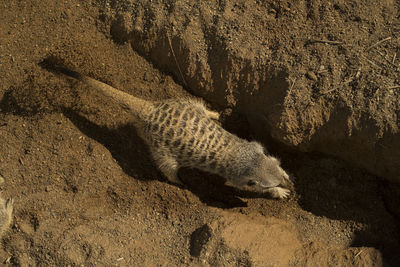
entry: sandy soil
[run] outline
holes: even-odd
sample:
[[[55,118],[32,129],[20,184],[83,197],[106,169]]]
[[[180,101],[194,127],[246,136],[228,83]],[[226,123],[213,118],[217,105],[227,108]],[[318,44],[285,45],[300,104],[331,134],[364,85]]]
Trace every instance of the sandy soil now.
[[[292,196],[287,200],[279,201],[238,191],[225,185],[221,178],[194,170],[182,170],[179,174],[187,188],[170,185],[154,166],[145,145],[136,135],[128,115],[114,103],[82,84],[55,76],[41,69],[37,64],[48,55],[55,55],[64,59],[71,67],[132,94],[147,99],[162,99],[189,95],[167,72],[162,72],[141,56],[128,43],[122,44],[110,36],[110,25],[99,8],[98,1],[4,1],[0,2],[0,141],[0,174],[6,181],[0,187],[3,197],[15,197],[15,209],[12,227],[2,240],[0,252],[0,261],[6,265],[21,266],[303,266],[367,266],[400,265],[398,196],[399,190],[364,170],[355,167],[338,159],[322,155],[296,152],[269,140],[263,140],[269,151],[281,159],[284,167],[297,178]],[[250,127],[245,117],[229,108],[218,107],[223,127],[244,138],[253,139],[258,136]]]

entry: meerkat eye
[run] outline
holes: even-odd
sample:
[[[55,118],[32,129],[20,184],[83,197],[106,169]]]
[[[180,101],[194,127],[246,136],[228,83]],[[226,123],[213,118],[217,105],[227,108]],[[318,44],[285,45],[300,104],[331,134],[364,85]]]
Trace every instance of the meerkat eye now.
[[[249,186],[253,186],[257,183],[255,181],[251,180],[249,180],[247,184]]]

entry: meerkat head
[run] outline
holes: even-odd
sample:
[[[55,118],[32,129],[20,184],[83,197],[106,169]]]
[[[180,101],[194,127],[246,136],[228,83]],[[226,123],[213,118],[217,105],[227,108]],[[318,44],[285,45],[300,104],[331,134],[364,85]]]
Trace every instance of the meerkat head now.
[[[248,174],[242,177],[241,182],[247,187],[254,191],[263,192],[268,189],[274,187],[281,185],[287,185],[289,181],[289,175],[281,168],[279,160],[271,156],[267,156],[263,154],[258,158],[250,168]]]
[[[252,141],[238,148],[234,163],[228,165],[231,172],[226,179],[230,184],[240,189],[248,190],[261,193],[269,192],[273,188],[280,186],[286,187],[292,184],[287,173],[281,168],[279,160],[271,155],[266,155],[264,147],[259,142]]]

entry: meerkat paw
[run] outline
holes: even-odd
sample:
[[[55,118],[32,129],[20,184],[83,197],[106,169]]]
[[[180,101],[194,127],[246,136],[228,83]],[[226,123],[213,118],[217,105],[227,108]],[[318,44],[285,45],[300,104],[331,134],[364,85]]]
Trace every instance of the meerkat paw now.
[[[274,187],[266,190],[266,192],[270,193],[270,194],[273,198],[284,199],[288,197],[290,193],[290,190],[284,188],[278,187]]]
[[[180,179],[179,178],[177,174],[177,170],[174,169],[162,168],[161,171],[165,176],[168,180],[170,182],[177,185],[184,185]]]
[[[279,187],[276,187],[272,195],[275,198],[284,199],[288,197],[290,193],[290,190],[288,189],[283,188]]]

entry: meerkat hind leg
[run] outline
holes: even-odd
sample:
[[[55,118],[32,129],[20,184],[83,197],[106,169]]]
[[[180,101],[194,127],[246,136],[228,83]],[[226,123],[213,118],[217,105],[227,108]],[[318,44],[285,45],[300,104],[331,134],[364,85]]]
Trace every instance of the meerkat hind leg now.
[[[178,164],[176,160],[171,157],[166,156],[162,156],[157,159],[156,160],[160,170],[166,177],[169,181],[175,184],[183,185],[177,174],[178,172]]]
[[[182,181],[179,178],[177,174],[177,170],[169,169],[168,170],[164,169],[162,171],[165,176],[166,176],[169,181],[175,184],[182,185],[183,185]]]
[[[219,113],[208,109],[203,101],[192,101],[191,103],[195,106],[196,106],[201,109],[202,109],[206,116],[214,120],[218,120],[220,115],[219,114]]]
[[[219,120],[219,116],[220,116],[218,112],[213,111],[209,110],[206,108],[205,107],[205,112],[208,117],[214,120]]]

